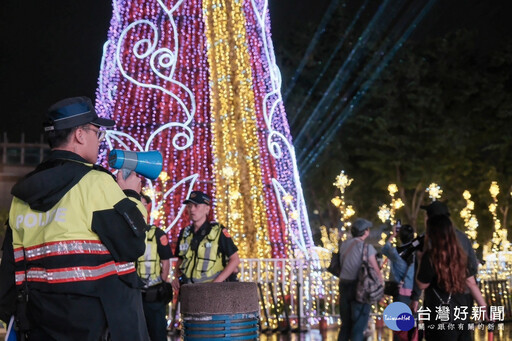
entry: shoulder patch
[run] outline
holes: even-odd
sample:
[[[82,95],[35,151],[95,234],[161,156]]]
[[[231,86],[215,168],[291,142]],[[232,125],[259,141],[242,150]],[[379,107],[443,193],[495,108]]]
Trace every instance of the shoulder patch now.
[[[161,236],[160,239],[160,243],[164,246],[168,245],[168,238],[166,234],[165,234]]]
[[[230,238],[231,238],[231,237],[227,229],[223,228],[225,229],[222,229],[223,233],[225,236],[225,237]]]

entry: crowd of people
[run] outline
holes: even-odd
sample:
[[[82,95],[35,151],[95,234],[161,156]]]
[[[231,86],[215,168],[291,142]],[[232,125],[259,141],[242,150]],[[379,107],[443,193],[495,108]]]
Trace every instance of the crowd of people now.
[[[429,340],[473,340],[472,331],[466,326],[470,322],[471,308],[475,303],[487,313],[487,306],[475,278],[478,268],[477,257],[467,236],[453,226],[447,206],[443,202],[435,201],[428,205],[420,207],[426,210],[426,234],[415,239],[415,231],[411,225],[393,226],[381,251],[382,255],[389,261],[390,269],[389,281],[385,283],[378,270],[380,266],[375,258],[376,250],[370,245],[370,264],[376,268],[380,280],[385,287],[385,294],[392,296],[393,302],[401,302],[409,306],[413,314],[418,312],[419,299],[424,291],[423,307],[424,311],[438,313],[445,309],[447,316],[442,322],[434,318],[427,320],[422,331],[417,328],[393,332],[395,341],[424,339]],[[342,322],[338,340],[364,340],[370,311],[369,305],[358,302],[354,295],[358,282],[357,274],[361,266],[361,257],[366,239],[372,226],[371,222],[364,219],[356,219],[351,228],[352,237],[340,245],[339,252],[341,271],[339,284],[340,296],[340,315]],[[397,235],[402,245],[409,246],[400,252],[392,244]],[[448,324],[455,325],[455,321],[458,328],[448,328]],[[457,315],[462,309],[467,313]]]
[[[7,224],[7,230],[2,247],[3,253],[0,268],[0,319],[8,324],[13,320],[20,340],[145,340],[160,341],[167,340],[166,308],[172,297],[172,286],[177,290],[184,283],[220,282],[229,278],[240,262],[236,247],[225,227],[215,222],[207,221],[211,200],[204,192],[194,191],[185,202],[192,224],[182,229],[176,254],[178,258],[177,277],[171,284],[169,259],[173,256],[167,234],[159,228],[148,224],[148,211],[151,200],[141,192],[141,179],[132,171],[125,179],[120,171],[116,178],[106,169],[96,164],[101,141],[105,138],[105,129],[115,126],[115,121],[98,117],[90,99],[86,97],[73,97],[58,102],[49,108],[44,130],[51,151],[48,157],[14,186],[11,192],[13,199]]]

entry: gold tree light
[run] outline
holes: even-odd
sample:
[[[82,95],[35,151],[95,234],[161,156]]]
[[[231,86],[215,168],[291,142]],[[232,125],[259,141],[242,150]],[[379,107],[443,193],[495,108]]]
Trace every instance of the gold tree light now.
[[[151,206],[150,216],[152,219],[152,223],[163,228],[162,224],[165,224],[165,220],[166,216],[164,206],[163,204],[158,205],[157,203],[161,203],[163,199],[163,195],[167,190],[167,185],[169,182],[170,178],[167,172],[162,171],[158,178],[162,185],[161,191],[156,191],[155,187],[151,187],[147,186],[142,189],[144,193],[152,199],[155,204]]]
[[[431,183],[426,189],[426,192],[428,192],[429,196],[432,200],[433,201],[440,199],[443,192],[443,191],[439,185],[435,183]]]
[[[507,230],[501,226],[501,222],[497,216],[498,201],[497,197],[500,191],[499,186],[496,181],[493,181],[490,186],[489,191],[494,202],[489,205],[489,210],[493,217],[494,229],[492,240],[492,252],[504,251],[508,251],[509,247],[509,243],[507,237]]]
[[[466,201],[466,207],[461,210],[460,215],[463,219],[466,230],[465,232],[469,238],[472,242],[473,249],[478,249],[479,245],[476,240],[477,236],[477,229],[479,225],[476,216],[472,212],[474,209],[474,202],[470,199],[472,194],[466,189],[463,193],[463,197]]]
[[[384,205],[379,206],[379,210],[377,214],[379,219],[384,223],[385,223],[390,220],[391,214],[391,208],[386,204],[382,204]],[[382,232],[381,236],[381,240],[379,241],[379,245],[383,246],[385,244],[385,240],[387,236],[386,232]]]
[[[336,252],[338,249],[338,230],[334,229],[334,232],[329,233],[326,226],[322,225],[321,227],[320,225],[321,236],[321,240],[324,247],[325,248],[331,252]]]
[[[341,231],[343,240],[346,239],[346,230],[345,225],[350,227],[351,223],[347,221],[356,213],[352,205],[346,205],[344,196],[346,188],[352,184],[353,179],[348,177],[342,169],[340,174],[336,177],[336,181],[332,184],[340,190],[340,195],[333,198],[330,202],[339,210],[341,215],[340,220],[342,223]]]
[[[395,198],[395,194],[398,192],[398,188],[396,184],[390,184],[387,189],[391,198],[390,210],[390,214],[389,219],[392,224],[395,224],[395,212],[399,209],[404,206],[404,204],[401,199],[402,198]]]
[[[379,206],[379,210],[377,214],[379,219],[384,223],[388,220],[390,219],[390,209],[387,204],[382,204],[384,205]]]
[[[398,186],[395,184],[389,184],[387,189],[391,198],[391,201],[389,205],[385,204],[379,206],[379,210],[377,214],[380,220],[384,223],[388,221],[393,225],[396,223],[395,218],[395,214],[397,210],[404,206],[404,204],[401,198],[396,198],[395,196],[398,191]],[[384,245],[387,236],[386,232],[381,234],[381,239],[379,242],[380,245]]]

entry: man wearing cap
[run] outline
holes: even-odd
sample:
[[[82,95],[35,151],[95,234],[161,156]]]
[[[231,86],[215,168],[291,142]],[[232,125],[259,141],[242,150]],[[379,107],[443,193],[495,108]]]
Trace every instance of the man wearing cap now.
[[[182,279],[175,278],[172,283],[175,290],[178,290],[181,283],[223,282],[234,272],[240,262],[236,247],[226,228],[217,222],[209,222],[207,218],[209,213],[211,201],[210,197],[201,191],[193,191],[190,195],[188,199],[183,202],[186,206],[192,224],[181,230],[178,240],[177,251],[178,260],[177,265],[177,277]]]
[[[33,171],[20,180],[12,189],[13,199],[9,215],[9,241],[3,244],[4,253],[0,270],[1,318],[6,322],[13,313],[19,329],[30,340],[102,340],[109,337],[113,340],[148,340],[139,287],[140,283],[133,262],[145,251],[145,210],[140,201],[140,179],[133,173],[125,179],[118,177],[116,182],[112,174],[96,164],[99,146],[106,133],[100,128],[114,126],[115,121],[98,117],[90,99],[84,96],[62,100],[50,107],[44,129],[51,149],[49,156]],[[4,303],[13,301],[6,292],[15,293],[16,308]]]
[[[368,247],[368,259],[369,263],[377,272],[382,283],[383,281],[382,275],[376,259],[376,251],[373,246],[363,241],[369,236],[372,223],[366,219],[358,218],[353,223],[351,227],[351,233],[353,238],[347,240],[340,245],[339,251],[341,268],[339,285],[340,297],[340,316],[342,323],[337,340],[351,340],[355,341],[364,339],[364,332],[368,324],[371,306],[368,304],[361,303],[356,301],[356,291],[358,274],[362,264],[363,247]]]

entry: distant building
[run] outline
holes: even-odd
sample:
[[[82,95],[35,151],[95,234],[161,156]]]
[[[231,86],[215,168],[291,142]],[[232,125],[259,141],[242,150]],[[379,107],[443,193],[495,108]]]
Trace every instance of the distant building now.
[[[23,134],[20,142],[14,143],[8,141],[5,132],[3,138],[0,144],[0,210],[9,209],[12,198],[10,194],[11,189],[16,182],[27,173],[33,170],[35,166],[41,162],[50,150],[47,144],[42,142],[38,143],[25,143]]]

